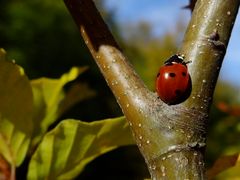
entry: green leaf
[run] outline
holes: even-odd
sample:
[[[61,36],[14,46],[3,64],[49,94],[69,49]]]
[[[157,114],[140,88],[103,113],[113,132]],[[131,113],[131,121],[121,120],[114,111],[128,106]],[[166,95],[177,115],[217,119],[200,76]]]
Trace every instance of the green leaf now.
[[[34,98],[34,105],[35,109],[33,118],[35,123],[34,122],[33,142],[33,146],[37,144],[50,125],[54,122],[67,110],[77,102],[83,99],[93,96],[94,92],[85,85],[73,85],[68,92],[65,92],[63,88],[68,82],[72,81],[78,77],[82,73],[86,70],[86,67],[80,68],[74,67],[67,74],[62,75],[60,79],[40,78],[31,82],[33,90]]]
[[[125,118],[121,117],[121,118],[110,119],[88,123],[75,120],[65,120],[60,123],[57,127],[50,132],[45,135],[42,141],[32,157],[29,167],[28,174],[28,180],[47,179],[72,179],[80,173],[88,163],[97,157],[120,146],[129,145],[133,143],[130,131]]]
[[[13,63],[8,61],[2,60],[0,63],[0,112],[0,152],[7,161],[12,165],[20,165],[26,155],[29,146],[32,130],[33,129],[32,120],[33,103],[31,87],[29,81],[24,73],[23,69],[17,65]]]

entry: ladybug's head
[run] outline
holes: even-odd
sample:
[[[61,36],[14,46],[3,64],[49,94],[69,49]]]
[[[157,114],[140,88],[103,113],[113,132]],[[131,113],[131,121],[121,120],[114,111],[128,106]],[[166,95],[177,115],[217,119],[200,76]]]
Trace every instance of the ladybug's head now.
[[[185,65],[191,62],[192,61],[189,61],[185,62],[184,59],[184,55],[176,54],[172,56],[170,58],[164,62],[164,64],[168,66],[169,65],[177,64],[181,64]]]

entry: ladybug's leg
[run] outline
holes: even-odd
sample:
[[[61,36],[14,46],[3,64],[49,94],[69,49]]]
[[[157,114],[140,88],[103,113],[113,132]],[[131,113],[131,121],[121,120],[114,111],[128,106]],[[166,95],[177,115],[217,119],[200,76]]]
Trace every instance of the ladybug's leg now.
[[[192,62],[193,61],[187,61],[185,62],[184,62],[181,64],[185,65]]]

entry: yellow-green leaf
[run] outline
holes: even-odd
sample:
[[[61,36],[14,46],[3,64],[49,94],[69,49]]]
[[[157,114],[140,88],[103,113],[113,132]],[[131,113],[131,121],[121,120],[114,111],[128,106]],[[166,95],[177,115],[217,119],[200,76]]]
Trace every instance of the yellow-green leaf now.
[[[34,122],[33,142],[33,146],[37,144],[50,125],[59,118],[59,116],[63,114],[67,109],[82,99],[92,96],[95,93],[86,86],[77,89],[79,91],[77,95],[76,91],[74,94],[73,93],[72,89],[76,90],[76,86],[76,85],[71,88],[68,92],[65,92],[63,88],[68,82],[72,81],[78,77],[82,73],[86,70],[86,67],[81,68],[74,67],[66,74],[62,75],[60,79],[40,78],[31,82],[33,90],[34,98],[34,118],[33,116]],[[71,94],[75,95],[73,98]]]
[[[218,159],[217,159],[212,168],[211,168],[207,171],[207,175],[208,179],[212,179],[217,175],[222,172],[228,170],[230,168],[232,168],[238,166],[240,167],[240,155],[238,154],[233,154],[235,155],[223,156]]]
[[[88,123],[75,120],[65,120],[60,123],[57,127],[45,135],[42,141],[32,157],[29,167],[28,174],[28,180],[53,179],[72,179],[80,173],[84,169],[85,165],[97,157],[120,146],[129,145],[133,143],[130,131],[125,118],[121,117],[121,118],[110,119]]]
[[[65,95],[65,97],[61,103],[59,107],[58,114],[60,115],[65,114],[63,113],[68,111],[72,106],[81,101],[94,96],[97,93],[91,89],[89,87],[86,83],[75,83],[77,84],[73,84]]]
[[[24,159],[29,146],[32,130],[33,129],[32,122],[32,115],[33,107],[32,92],[29,80],[27,78],[22,68],[17,65],[13,63],[8,61],[2,60],[0,63],[0,126],[0,152],[3,156],[10,164],[19,166]]]

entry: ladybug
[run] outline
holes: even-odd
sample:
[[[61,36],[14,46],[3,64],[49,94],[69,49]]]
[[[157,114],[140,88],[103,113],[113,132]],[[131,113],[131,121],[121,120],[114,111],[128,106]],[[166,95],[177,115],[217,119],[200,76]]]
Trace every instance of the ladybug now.
[[[186,62],[184,61],[184,57],[180,55],[174,55],[168,59],[160,69],[158,75],[157,73],[156,86],[156,90],[160,99],[166,103],[166,104],[171,105],[178,104],[184,101],[190,95],[191,89],[191,79],[189,74],[188,71],[187,65],[190,61]]]

